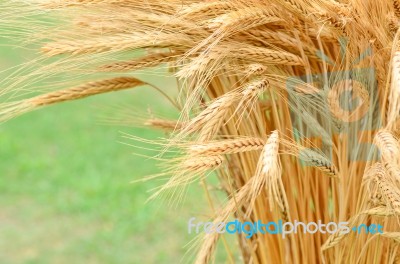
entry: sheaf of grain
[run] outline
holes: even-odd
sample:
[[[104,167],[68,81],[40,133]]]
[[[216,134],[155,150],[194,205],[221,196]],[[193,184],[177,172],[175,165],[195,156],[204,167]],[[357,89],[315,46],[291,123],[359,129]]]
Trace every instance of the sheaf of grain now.
[[[211,209],[206,213],[215,221],[225,221],[231,217],[252,221],[273,219],[310,221],[337,222],[348,219],[352,225],[385,220],[387,230],[399,230],[400,200],[400,36],[399,30],[400,0],[270,0],[167,1],[111,0],[51,0],[25,1],[5,0],[0,4],[1,36],[19,41],[23,36],[29,42],[46,43],[39,58],[16,69],[10,68],[10,77],[0,82],[0,122],[43,106],[113,91],[118,91],[144,85],[156,87],[131,77],[101,77],[105,79],[25,99],[30,93],[47,89],[52,82],[77,80],[85,76],[94,79],[98,74],[110,76],[116,72],[130,72],[150,68],[152,75],[169,75],[176,80],[178,90],[158,90],[180,115],[178,120],[137,118],[139,111],[124,114],[122,119],[165,131],[164,138],[149,140],[133,136],[129,139],[152,145],[147,150],[161,151],[154,158],[162,170],[151,178],[164,180],[151,198],[164,195],[176,204],[182,201],[188,185],[200,181]],[[363,263],[392,263],[400,253],[396,243],[400,241],[398,232],[386,233],[380,236],[344,234],[338,232],[329,237],[324,232],[311,235],[300,233],[285,238],[258,233],[246,240],[242,233],[237,236],[241,259],[236,259],[236,251],[229,259],[231,243],[227,244],[228,262],[259,263]],[[206,234],[196,260],[198,264],[212,262],[220,234]],[[315,177],[323,173],[336,179]],[[228,201],[220,206],[222,194]],[[118,121],[113,111],[109,120]],[[332,134],[333,125],[340,130]],[[157,108],[166,106],[157,102]],[[378,146],[381,156],[374,150]],[[293,79],[293,89],[288,89]]]

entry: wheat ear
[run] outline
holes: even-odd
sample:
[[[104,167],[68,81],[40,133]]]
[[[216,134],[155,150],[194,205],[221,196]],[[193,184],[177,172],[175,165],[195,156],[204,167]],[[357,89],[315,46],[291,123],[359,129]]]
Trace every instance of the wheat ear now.
[[[203,142],[191,145],[188,148],[188,152],[192,155],[208,155],[231,154],[238,153],[256,150],[260,150],[264,147],[265,143],[263,139],[251,137],[242,138],[227,140],[209,141],[211,142]]]
[[[52,92],[24,100],[5,104],[5,110],[0,112],[0,121],[4,121],[8,119],[29,111],[31,111],[37,108],[62,102],[75,100],[91,96],[104,93],[132,88],[146,84],[146,83],[138,79],[130,77],[120,77],[104,80],[91,82],[71,88]]]

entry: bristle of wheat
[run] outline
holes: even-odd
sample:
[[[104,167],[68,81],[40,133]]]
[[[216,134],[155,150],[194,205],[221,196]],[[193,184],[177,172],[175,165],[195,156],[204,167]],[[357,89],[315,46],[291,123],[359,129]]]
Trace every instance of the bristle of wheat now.
[[[147,120],[146,119],[145,125],[150,127],[167,131],[176,131],[181,130],[184,125],[182,122],[175,121],[173,120],[169,120],[156,118],[152,118]]]

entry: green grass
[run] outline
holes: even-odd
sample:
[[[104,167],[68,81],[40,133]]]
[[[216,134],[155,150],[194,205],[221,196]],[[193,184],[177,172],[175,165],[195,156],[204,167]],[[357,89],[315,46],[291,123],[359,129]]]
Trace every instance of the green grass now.
[[[148,138],[152,138],[163,135],[147,129],[133,129],[99,125],[96,106],[129,103],[136,109],[145,109],[151,104],[155,110],[171,112],[171,107],[155,92],[146,86],[129,91],[109,94],[49,107],[22,116],[0,125],[0,263],[177,263],[186,251],[183,247],[193,236],[188,236],[186,224],[189,217],[201,212],[198,201],[199,197],[190,198],[180,209],[174,210],[164,207],[159,203],[145,203],[149,195],[147,191],[159,185],[157,181],[138,184],[129,184],[133,180],[157,172],[156,162],[131,154],[135,152],[147,153],[117,142],[122,140],[120,131]],[[0,47],[0,71],[27,60],[28,55],[7,47]],[[166,90],[174,88],[174,79],[157,78],[146,76],[147,79]]]
[[[129,184],[131,180],[156,172],[153,161],[133,156],[134,148],[117,143],[121,139],[117,127],[109,127],[96,124],[96,115],[90,105],[102,101],[119,100],[116,94],[52,107],[28,114],[0,126],[0,168],[1,173],[0,188],[0,257],[1,263],[133,263],[144,260],[148,263],[179,261],[183,248],[186,229],[184,224],[187,218],[176,218],[175,212],[164,210],[156,204],[144,204],[148,196],[147,190],[156,186],[157,183]],[[153,132],[143,129],[123,129],[130,133],[147,137],[158,136]],[[132,98],[132,103],[141,98],[127,92]],[[167,220],[157,225],[159,219]]]

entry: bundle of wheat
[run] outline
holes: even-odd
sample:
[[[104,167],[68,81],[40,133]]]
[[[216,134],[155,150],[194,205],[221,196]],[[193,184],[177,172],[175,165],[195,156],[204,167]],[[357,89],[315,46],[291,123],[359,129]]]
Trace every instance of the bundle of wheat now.
[[[181,113],[181,120],[165,120],[151,116],[146,124],[169,132],[165,142],[153,142],[166,147],[160,154],[176,147],[182,155],[170,162],[166,174],[172,174],[152,197],[164,195],[173,202],[180,200],[188,184],[199,181],[207,187],[209,171],[215,171],[228,200],[225,205],[213,204],[216,224],[233,216],[243,221],[298,220],[304,222],[348,222],[353,226],[372,223],[384,225],[383,233],[321,232],[313,234],[301,232],[284,237],[258,233],[249,238],[241,232],[237,236],[242,261],[248,263],[395,263],[399,258],[400,170],[400,131],[399,34],[400,2],[396,0],[236,0],[232,1],[160,0],[145,1],[129,0],[47,0],[38,2],[8,1],[1,9],[3,21],[11,23],[4,35],[45,41],[39,62],[45,61],[47,56],[59,58],[28,75],[36,80],[58,73],[72,76],[95,73],[126,73],[166,64],[175,74],[180,85],[179,97],[170,101]],[[146,84],[132,77],[114,77],[109,80],[97,81],[71,89],[55,91],[32,98],[1,104],[0,122],[41,106]],[[198,264],[212,261],[220,234],[214,233],[203,236],[196,260]],[[52,18],[45,23],[22,23],[18,16],[33,17],[40,13]],[[137,50],[146,51],[143,56],[121,61],[121,55],[132,54]],[[14,81],[1,92],[5,97],[21,83]],[[228,261],[234,262],[235,258],[228,249]]]

